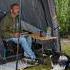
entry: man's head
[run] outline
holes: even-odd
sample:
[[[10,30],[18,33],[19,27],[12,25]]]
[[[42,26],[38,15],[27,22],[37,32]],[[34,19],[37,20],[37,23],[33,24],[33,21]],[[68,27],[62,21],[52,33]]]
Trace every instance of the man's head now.
[[[15,17],[19,15],[20,7],[18,3],[15,3],[10,6],[10,10],[11,14]]]

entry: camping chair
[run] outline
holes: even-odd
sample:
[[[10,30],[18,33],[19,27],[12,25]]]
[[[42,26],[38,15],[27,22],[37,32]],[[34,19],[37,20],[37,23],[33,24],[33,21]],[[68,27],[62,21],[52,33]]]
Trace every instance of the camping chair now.
[[[12,41],[7,42],[7,41],[2,39],[0,35],[0,56],[2,61],[2,59],[5,60],[7,59],[8,61],[7,57],[8,58],[12,59],[10,58],[16,58],[16,57],[17,46],[16,48],[17,44],[16,44]],[[5,11],[0,10],[0,21],[6,16],[7,12]],[[19,56],[22,55],[22,51],[23,53],[22,48],[19,47],[18,50],[19,48]],[[19,46],[21,46],[20,44]],[[21,51],[20,52],[20,50],[21,50]]]
[[[7,62],[16,60],[16,56],[17,46],[16,48],[17,44],[16,44],[12,41],[5,42],[7,41],[3,40],[4,48],[3,46],[3,51],[1,52],[3,52],[2,56],[2,60]],[[19,51],[18,53],[19,59],[23,57],[23,54],[21,54],[25,51],[22,50],[21,45],[19,45],[20,47],[18,47]]]

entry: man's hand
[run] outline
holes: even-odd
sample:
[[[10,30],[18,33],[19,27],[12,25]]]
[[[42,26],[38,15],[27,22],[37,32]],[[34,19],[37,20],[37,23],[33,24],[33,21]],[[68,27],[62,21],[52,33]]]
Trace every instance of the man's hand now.
[[[20,33],[18,32],[16,33],[14,33],[15,38],[16,37],[19,37],[20,35]]]

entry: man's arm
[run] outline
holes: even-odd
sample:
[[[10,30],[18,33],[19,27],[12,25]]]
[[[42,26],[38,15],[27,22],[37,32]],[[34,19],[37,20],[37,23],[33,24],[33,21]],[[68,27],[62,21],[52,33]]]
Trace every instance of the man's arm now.
[[[4,24],[3,26],[4,22],[4,19],[0,21],[0,37],[2,37],[4,32]]]
[[[40,33],[42,31],[43,35],[47,34],[45,32],[38,28],[26,22],[22,21],[21,22],[21,29],[24,30],[34,33]]]

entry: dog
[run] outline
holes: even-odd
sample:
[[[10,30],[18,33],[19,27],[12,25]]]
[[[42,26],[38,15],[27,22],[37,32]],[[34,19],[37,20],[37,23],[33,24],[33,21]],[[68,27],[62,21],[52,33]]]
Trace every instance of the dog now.
[[[67,70],[67,69],[69,65],[69,61],[70,63],[68,56],[62,53],[56,52],[51,55],[50,56],[52,69],[50,70]]]

